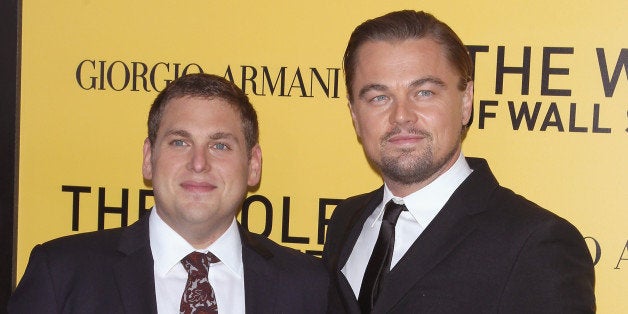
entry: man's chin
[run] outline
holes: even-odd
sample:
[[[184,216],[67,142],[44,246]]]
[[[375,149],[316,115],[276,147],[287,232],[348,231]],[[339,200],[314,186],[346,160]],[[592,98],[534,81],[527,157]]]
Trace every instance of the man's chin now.
[[[404,154],[393,158],[389,157],[382,159],[382,163],[378,165],[383,175],[397,182],[404,184],[413,184],[421,182],[429,177],[433,172],[433,164],[431,159],[420,156]]]
[[[427,164],[431,163],[430,156],[426,156],[425,152],[420,152],[416,150],[405,150],[389,154],[382,156],[382,163],[389,163],[396,164],[403,168],[414,168],[418,164]]]

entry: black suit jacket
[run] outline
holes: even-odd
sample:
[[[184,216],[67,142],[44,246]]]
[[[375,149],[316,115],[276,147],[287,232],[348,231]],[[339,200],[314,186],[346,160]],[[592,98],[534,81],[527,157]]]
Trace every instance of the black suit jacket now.
[[[150,248],[148,214],[129,227],[75,235],[54,240],[34,248],[24,275],[8,303],[9,313],[157,313],[156,307],[152,253]],[[242,241],[245,294],[245,306],[247,313],[325,313],[327,301],[328,275],[319,259],[279,245],[262,236],[250,233],[240,228]]]
[[[507,189],[499,186],[484,159],[467,158],[474,171],[453,194],[446,204],[388,275],[373,313],[595,313],[594,272],[591,256],[581,234],[570,223]],[[349,198],[336,208],[329,224],[323,258],[332,275],[329,302],[329,313],[360,313],[359,304],[341,270],[347,261],[366,219],[383,199],[383,187],[370,193]]]

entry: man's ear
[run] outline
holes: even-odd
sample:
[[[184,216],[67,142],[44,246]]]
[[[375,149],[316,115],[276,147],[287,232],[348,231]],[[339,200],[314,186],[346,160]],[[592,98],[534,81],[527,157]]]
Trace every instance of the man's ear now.
[[[143,177],[147,180],[152,180],[153,173],[152,172],[152,164],[151,160],[152,156],[152,146],[150,141],[147,137],[144,142],[143,149],[143,158],[142,169]]]
[[[470,121],[473,109],[473,98],[474,88],[473,81],[469,81],[463,94],[462,99],[462,126],[466,126]]]
[[[355,106],[350,102],[349,101],[348,106],[351,116],[352,120],[355,131],[359,139],[360,137],[361,139],[361,132],[360,125],[356,116],[355,110],[356,110]]]
[[[256,144],[251,150],[250,154],[248,174],[248,178],[247,182],[248,186],[253,186],[257,185],[260,181],[261,177],[262,165],[262,153],[260,145]]]

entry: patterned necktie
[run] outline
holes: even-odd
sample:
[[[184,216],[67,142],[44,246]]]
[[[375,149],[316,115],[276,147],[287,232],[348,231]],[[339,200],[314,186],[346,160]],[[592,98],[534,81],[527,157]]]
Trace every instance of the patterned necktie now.
[[[214,292],[208,280],[208,272],[210,263],[216,263],[221,261],[211,253],[204,254],[199,252],[192,252],[180,261],[188,274],[188,279],[181,299],[180,310],[180,314],[218,314],[217,304]]]
[[[381,283],[390,270],[391,259],[394,246],[395,230],[395,226],[399,216],[402,211],[408,209],[402,204],[397,204],[391,199],[386,205],[379,233],[374,249],[367,266],[360,290],[359,297],[359,301],[362,313],[370,313],[376,301],[381,288]]]

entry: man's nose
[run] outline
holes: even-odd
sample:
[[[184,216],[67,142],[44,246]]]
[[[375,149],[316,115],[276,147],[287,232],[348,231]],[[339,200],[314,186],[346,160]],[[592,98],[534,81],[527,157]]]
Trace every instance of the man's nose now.
[[[191,151],[191,154],[189,164],[189,170],[196,172],[203,172],[209,170],[210,166],[210,162],[209,158],[210,158],[208,149],[204,147],[194,146]]]
[[[417,118],[417,114],[415,106],[409,99],[402,98],[395,101],[392,105],[390,117],[391,124],[403,124],[416,122]]]

